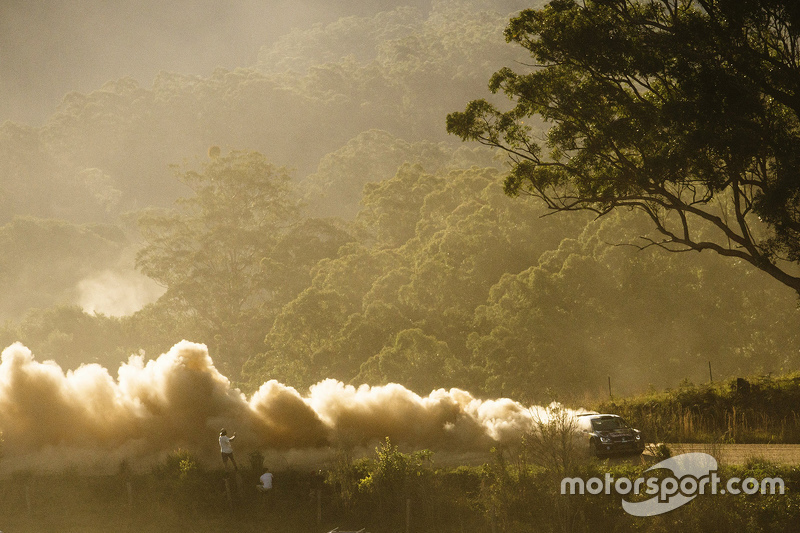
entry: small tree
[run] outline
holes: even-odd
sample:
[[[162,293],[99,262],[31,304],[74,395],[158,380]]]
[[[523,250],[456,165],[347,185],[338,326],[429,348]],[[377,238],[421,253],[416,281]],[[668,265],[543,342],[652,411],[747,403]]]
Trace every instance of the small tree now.
[[[343,507],[347,509],[353,509],[357,503],[360,490],[360,481],[369,475],[370,463],[368,459],[364,458],[353,460],[351,448],[340,446],[337,450],[332,465],[325,472],[324,483],[333,489]]]
[[[559,404],[554,403],[542,410],[531,410],[533,428],[523,436],[523,448],[532,462],[562,477],[572,472],[577,464],[584,459],[586,454],[581,450],[577,423],[577,419],[573,413]]]
[[[559,489],[562,478],[573,475],[581,461],[585,462],[588,456],[585,449],[581,449],[576,415],[562,406],[554,403],[543,410],[532,410],[533,428],[523,438],[523,444],[530,460],[546,469],[549,488],[542,493],[546,499],[550,500],[547,506],[552,512],[547,516],[554,521],[555,530],[566,532],[574,531],[579,519],[579,511],[574,507],[573,500],[560,494]]]
[[[153,471],[154,477],[159,480],[162,493],[178,505],[182,510],[195,512],[211,500],[209,493],[203,479],[203,470],[197,457],[191,452],[185,449],[178,448],[168,455],[162,463],[154,466]]]
[[[376,495],[381,515],[390,520],[399,516],[404,508],[405,501],[421,489],[421,485],[427,478],[430,472],[428,466],[432,453],[428,449],[408,454],[401,453],[397,445],[393,445],[388,436],[383,443],[376,448],[377,459],[368,475],[359,481],[359,490]]]

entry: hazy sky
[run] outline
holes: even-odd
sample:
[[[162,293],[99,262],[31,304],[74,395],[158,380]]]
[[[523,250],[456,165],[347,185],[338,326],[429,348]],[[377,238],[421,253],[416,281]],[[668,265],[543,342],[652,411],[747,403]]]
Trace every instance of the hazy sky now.
[[[0,0],[0,123],[9,119],[38,126],[51,114],[66,93],[73,91],[88,92],[98,88],[107,81],[130,75],[147,88],[159,70],[207,75],[219,66],[230,68],[253,65],[261,45],[271,43],[294,27],[307,27],[316,22],[326,23],[348,15],[370,15],[398,5],[427,6],[431,0],[348,0],[333,2],[329,0],[196,0],[191,2],[155,0],[128,1],[94,0]]]

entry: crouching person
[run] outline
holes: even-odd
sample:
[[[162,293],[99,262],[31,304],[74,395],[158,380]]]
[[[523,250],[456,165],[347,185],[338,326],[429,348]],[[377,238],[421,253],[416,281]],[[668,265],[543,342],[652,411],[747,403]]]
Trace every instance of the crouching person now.
[[[272,488],[273,480],[273,474],[269,471],[268,467],[265,472],[260,477],[260,484],[256,486],[259,491],[265,493],[269,492]]]

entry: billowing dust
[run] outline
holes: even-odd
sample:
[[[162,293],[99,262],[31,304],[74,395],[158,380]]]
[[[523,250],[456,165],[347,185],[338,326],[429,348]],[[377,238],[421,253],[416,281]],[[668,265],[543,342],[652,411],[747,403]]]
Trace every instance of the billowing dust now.
[[[1,466],[3,473],[20,469],[60,469],[69,468],[107,470],[121,463],[148,464],[181,447],[206,460],[219,460],[217,438],[221,427],[237,435],[233,446],[241,464],[253,450],[291,464],[317,460],[336,448],[365,449],[387,438],[407,449],[424,449],[453,454],[484,453],[492,447],[513,442],[540,417],[546,415],[545,407],[528,407],[509,399],[481,400],[461,389],[436,390],[423,397],[397,384],[355,387],[330,379],[319,382],[305,394],[271,379],[249,398],[232,386],[229,380],[216,369],[205,345],[182,340],[166,353],[146,363],[141,356],[133,356],[119,368],[116,378],[100,365],[90,364],[65,372],[52,361],[38,362],[30,350],[17,342],[3,351],[0,366],[0,428],[3,437]]]

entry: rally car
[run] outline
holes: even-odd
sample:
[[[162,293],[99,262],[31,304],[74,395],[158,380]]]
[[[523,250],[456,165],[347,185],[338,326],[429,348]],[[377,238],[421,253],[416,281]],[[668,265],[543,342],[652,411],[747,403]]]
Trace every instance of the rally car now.
[[[644,451],[645,443],[640,431],[631,427],[619,415],[594,413],[578,415],[578,430],[581,437],[586,439],[591,453],[598,457],[614,455],[638,455]]]

